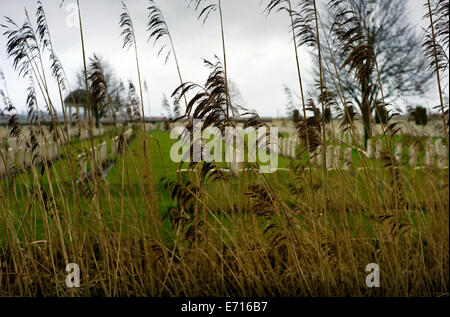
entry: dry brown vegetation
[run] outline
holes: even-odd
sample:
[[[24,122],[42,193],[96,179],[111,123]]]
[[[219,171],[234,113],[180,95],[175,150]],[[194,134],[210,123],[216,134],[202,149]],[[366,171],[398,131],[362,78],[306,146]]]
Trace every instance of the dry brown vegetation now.
[[[393,154],[392,141],[398,129],[392,112],[384,125],[382,138],[388,148],[377,169],[362,149],[354,152],[365,169],[329,170],[326,165],[326,153],[321,146],[331,141],[325,136],[325,118],[301,119],[296,123],[304,159],[290,161],[289,171],[269,175],[257,173],[257,164],[251,165],[237,178],[216,169],[217,164],[199,163],[189,165],[192,172],[185,176],[175,174],[176,166],[168,161],[170,143],[166,134],[146,131],[143,118],[144,108],[141,82],[137,90],[132,86],[133,127],[136,137],[123,155],[117,157],[114,169],[107,178],[98,173],[80,183],[71,142],[60,143],[65,160],[59,165],[43,161],[24,175],[13,177],[10,172],[0,183],[0,296],[363,296],[448,296],[449,280],[449,171],[430,167],[423,169],[402,168]],[[290,0],[266,1],[268,13],[278,11],[285,12],[291,23],[298,68],[303,118],[308,110],[320,108],[322,114],[331,103],[342,108],[344,129],[349,132],[355,149],[365,148],[354,127],[350,104],[336,77],[336,96],[331,95],[324,79],[330,75],[321,61],[320,35],[327,34],[340,43],[341,53],[346,56],[345,65],[331,65],[336,68],[347,67],[359,85],[366,86],[368,73],[378,73],[377,57],[367,36],[366,27],[346,1],[330,1],[329,5],[335,9],[333,33],[322,32],[315,0],[303,0],[297,7]],[[17,71],[30,81],[27,106],[30,120],[35,126],[28,141],[27,153],[37,162],[39,149],[38,137],[42,131],[37,111],[36,94],[44,96],[48,113],[54,118],[52,128],[54,139],[68,139],[68,118],[59,122],[48,87],[54,79],[61,98],[68,88],[65,73],[54,52],[44,10],[38,0],[37,29],[28,16],[23,26],[7,18],[4,28],[8,43],[7,52]],[[223,58],[205,64],[212,72],[204,85],[184,82],[177,62],[180,85],[172,95],[187,104],[184,120],[203,119],[206,127],[214,125],[222,129],[236,125],[235,109],[228,92],[225,40],[222,36]],[[441,22],[448,18],[449,2],[428,0],[430,27],[425,46],[432,70],[436,75],[439,88],[443,126],[448,127],[448,112],[440,76],[447,68],[445,50],[448,45],[448,27]],[[307,45],[318,53],[320,107],[313,100],[306,100],[297,45]],[[112,105],[99,61],[94,58],[89,65],[82,47],[88,99]],[[150,1],[148,32],[156,41],[169,40],[170,51],[176,56],[169,30],[161,12],[154,1]],[[190,2],[199,14],[199,19],[212,19],[217,10],[223,23],[221,1],[197,1]],[[125,48],[136,47],[132,20],[125,6],[120,21]],[[365,266],[376,262],[381,268],[381,288],[367,288]],[[15,115],[15,107],[3,91],[11,136],[19,136],[23,133]],[[81,270],[81,288],[66,288],[67,263],[77,263]],[[82,144],[86,150],[94,147],[93,119],[89,110],[89,139]],[[256,113],[249,113],[245,127],[258,127],[264,125]],[[52,60],[51,72],[43,68],[41,61],[47,54]],[[322,155],[322,168],[313,168],[312,158]],[[383,99],[374,101],[380,109],[387,106]],[[136,71],[140,74],[138,54],[136,49]],[[107,115],[116,126],[116,118],[112,112]],[[115,133],[124,133],[124,128],[114,128]],[[448,145],[448,130],[443,137]],[[81,41],[86,36],[81,28]]]

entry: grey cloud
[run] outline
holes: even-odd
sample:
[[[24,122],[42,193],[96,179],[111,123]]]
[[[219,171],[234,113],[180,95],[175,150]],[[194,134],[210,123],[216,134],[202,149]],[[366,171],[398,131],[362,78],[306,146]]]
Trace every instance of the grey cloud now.
[[[292,45],[288,31],[289,22],[283,13],[265,16],[260,0],[225,0],[223,1],[226,43],[230,78],[236,83],[248,105],[264,116],[275,116],[279,113],[284,114],[285,108],[284,83],[295,90],[298,86]],[[172,33],[182,69],[184,80],[203,83],[207,75],[207,70],[203,67],[202,58],[211,59],[215,54],[222,58],[219,23],[217,14],[211,17],[204,26],[196,20],[196,14],[192,8],[188,9],[184,0],[157,0],[163,11]],[[87,52],[88,56],[97,53],[107,59],[115,68],[119,77],[125,80],[131,79],[137,81],[136,70],[132,53],[122,49],[122,45],[118,23],[121,10],[121,2],[117,0],[80,0],[82,10]],[[158,116],[162,111],[160,106],[163,93],[169,96],[179,84],[173,60],[163,66],[163,58],[156,58],[156,50],[147,40],[146,25],[147,13],[145,9],[148,3],[144,0],[128,0],[127,3],[137,31],[138,43],[144,78],[149,82],[150,96],[144,96],[145,107],[150,107],[151,114]],[[74,2],[66,0],[64,5],[59,9],[60,0],[44,0],[55,47],[73,85],[75,80],[74,74],[82,65],[80,38],[77,27],[69,27],[66,22],[71,12],[66,12]],[[0,66],[6,74],[11,98],[19,109],[25,110],[26,81],[19,78],[12,70],[10,61],[6,59],[4,36],[0,40]],[[33,17],[36,6],[35,1],[27,0],[6,1],[0,0],[1,15],[9,16],[18,22],[23,22],[23,6],[27,7]],[[306,82],[311,84],[311,60],[307,52],[301,51],[302,68]],[[416,21],[421,18],[423,10],[416,0],[411,0],[411,17]]]

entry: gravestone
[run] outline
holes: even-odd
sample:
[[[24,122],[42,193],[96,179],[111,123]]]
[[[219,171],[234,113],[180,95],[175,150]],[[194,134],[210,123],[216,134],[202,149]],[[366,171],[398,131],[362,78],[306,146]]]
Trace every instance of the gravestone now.
[[[87,140],[89,136],[89,134],[88,130],[83,129],[78,132],[80,132],[79,135],[79,140]]]
[[[361,133],[359,133],[357,132],[354,136],[354,142],[355,142],[357,143],[353,145],[356,146],[363,144],[364,129],[362,129]],[[353,140],[352,141],[353,143]]]
[[[86,154],[84,153],[78,155],[77,159],[79,171],[79,180],[81,180],[85,178],[87,174],[87,163]]]
[[[93,136],[95,137],[99,137],[104,135],[104,129],[102,128],[95,128],[93,131]]]
[[[76,128],[70,128],[69,131],[69,138],[76,136],[77,136],[78,132],[78,129]]]
[[[425,166],[433,166],[434,164],[434,160],[435,156],[434,149],[430,141],[427,141],[425,147],[425,158],[424,162]]]
[[[14,137],[12,137],[8,139],[8,147],[13,149],[15,151],[18,147],[18,138]]]
[[[133,135],[133,131],[134,130],[130,129],[125,132],[125,136],[128,143],[130,141]]]
[[[112,138],[111,141],[111,151],[110,155],[112,156],[116,156],[117,154],[116,143],[115,138]]]
[[[296,159],[296,141],[295,139],[291,139],[290,150],[291,155],[290,156],[292,159]]]
[[[19,170],[23,171],[27,169],[27,167],[25,164],[25,158],[27,154],[25,149],[23,148],[25,147],[19,147],[18,151],[17,160],[17,166]]]
[[[4,155],[2,155],[1,154],[4,154],[2,153],[4,152],[0,153],[0,173],[0,177],[6,174],[6,169],[5,164],[2,157],[4,157]],[[2,151],[1,148],[0,151]]]
[[[417,150],[415,144],[411,144],[409,148],[409,166],[412,167],[416,167],[417,165]]]
[[[32,161],[33,155],[32,150],[27,148],[24,152],[25,152],[24,160],[24,164],[26,168],[31,168],[32,166]]]
[[[322,166],[322,147],[320,147],[315,151],[314,156],[315,154],[315,163],[317,167],[321,168]]]
[[[120,154],[120,137],[118,136],[116,136],[113,141],[113,143],[116,155]]]
[[[372,139],[369,139],[367,145],[367,153],[369,158],[372,159],[374,158],[374,144]]]
[[[99,169],[99,164],[98,166],[99,160],[98,150],[95,148],[89,150],[89,154],[90,168],[91,172]]]
[[[327,168],[330,169],[335,168],[334,166],[334,162],[335,154],[334,147],[332,146],[327,146],[326,155]]]
[[[342,146],[334,146],[334,151],[333,151],[335,155],[334,158],[334,163],[333,163],[336,169],[342,168],[341,167],[341,160]]]
[[[282,138],[280,137],[278,141],[279,150],[279,154],[282,155],[282,149],[283,151],[282,146],[283,146],[282,142]]]
[[[283,156],[287,157],[288,155],[288,140],[287,138],[283,138],[283,145],[284,143],[283,148],[284,146]]]
[[[383,133],[383,129],[381,124],[375,124],[373,127],[373,134],[376,136],[381,135]]]
[[[105,142],[101,142],[103,143],[99,144],[99,156],[100,162],[103,163],[106,161],[107,155],[107,143]]]
[[[400,142],[398,142],[395,147],[395,157],[397,161],[400,165],[402,164],[403,152],[403,144]]]
[[[353,166],[352,157],[352,148],[346,147],[344,149],[343,147],[344,155],[344,169],[348,170],[349,169]]]
[[[10,147],[7,151],[7,164],[8,170],[12,170],[14,168],[15,164],[15,150],[14,150],[11,148]]]
[[[440,169],[443,169],[448,166],[447,157],[448,159],[448,153],[441,139],[438,139],[436,142],[435,146],[436,150],[437,167]]]
[[[285,157],[290,157],[290,140],[291,139],[287,138],[285,140]]]
[[[39,149],[40,157],[42,160],[43,161],[49,161],[48,148],[47,143],[45,141],[41,141],[40,143],[39,141]]]
[[[53,141],[52,152],[53,156],[52,159],[55,160],[59,160],[60,158],[60,148],[62,147],[58,146],[58,143],[54,142]]]
[[[382,157],[383,149],[382,140],[377,140],[376,143],[376,159],[380,160]]]
[[[280,137],[278,142],[279,148],[279,152],[282,156],[282,152],[283,148],[282,150],[283,143],[282,145],[282,138]]]
[[[53,151],[54,151],[54,144],[56,144],[52,141],[50,141],[46,143],[46,148],[47,158],[49,162],[56,160],[54,159],[55,155]]]

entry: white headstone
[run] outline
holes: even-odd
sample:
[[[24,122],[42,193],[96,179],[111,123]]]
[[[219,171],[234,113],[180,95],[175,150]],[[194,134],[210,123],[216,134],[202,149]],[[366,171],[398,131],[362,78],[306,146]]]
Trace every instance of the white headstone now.
[[[98,152],[96,148],[92,149],[90,149],[89,154],[90,165],[90,169],[91,171],[98,170],[99,166],[98,168],[99,159]]]
[[[6,174],[6,169],[5,164],[3,160],[2,155],[0,155],[0,177]],[[0,151],[2,151],[1,148]]]
[[[283,156],[287,157],[288,155],[288,140],[287,138],[283,138],[284,148]]]
[[[102,128],[96,128],[95,130],[94,128],[93,135],[95,137],[99,137],[104,135],[104,129]]]
[[[75,128],[69,128],[69,138],[73,137],[77,135],[77,129]]]
[[[424,164],[427,166],[432,166],[434,165],[434,161],[435,155],[434,150],[432,144],[428,141],[426,142],[425,151],[425,160]]]
[[[126,140],[129,141],[130,141],[133,135],[133,131],[134,130],[130,129],[126,131]]]
[[[58,160],[60,157],[60,152],[59,154],[60,146],[59,147],[57,143],[56,143],[57,142],[53,143],[53,158],[54,160]]]
[[[18,139],[16,137],[12,137],[8,139],[8,147],[11,148],[15,151],[18,147]]]
[[[46,142],[44,141],[43,141],[39,143],[40,155],[41,159],[47,161],[48,163],[49,159],[48,150],[48,146]]]
[[[14,149],[10,148],[9,148],[7,152],[7,162],[8,170],[10,170],[14,168],[15,164],[15,153]]]
[[[87,164],[86,155],[87,154],[83,153],[79,155],[78,155],[77,159],[78,163],[79,173],[79,179],[83,179],[87,174]]]
[[[334,146],[334,151],[335,155],[334,160],[334,165],[337,169],[341,168],[341,161],[342,147],[340,146]]]
[[[22,171],[26,169],[27,168],[25,164],[25,158],[27,154],[24,148],[25,147],[20,147],[18,152],[17,159],[17,165],[18,169]]]
[[[291,148],[290,150],[291,154],[290,157],[294,159],[296,159],[296,145],[297,147],[296,141],[295,139],[291,139],[291,146],[290,144]]]
[[[25,166],[28,168],[30,168],[32,165],[33,154],[31,150],[32,149],[27,149],[26,152],[25,159],[24,157],[25,162]]]
[[[335,154],[334,147],[332,146],[327,146],[326,154],[327,168],[330,169],[335,168],[334,164],[334,160]]]
[[[107,155],[107,143],[105,142],[101,142],[103,143],[99,144],[99,150],[100,162],[103,163],[106,161]]]
[[[115,138],[112,138],[111,141],[111,152],[110,154],[111,156],[115,156],[117,154],[115,142]]]
[[[317,167],[321,168],[322,166],[322,147],[320,147],[316,150],[315,157],[315,162]]]
[[[84,140],[88,139],[89,134],[88,130],[83,129],[81,130],[80,131],[79,140]]]
[[[403,152],[403,144],[400,142],[398,142],[395,147],[395,156],[397,161],[400,165],[402,164]]]
[[[117,155],[119,154],[120,146],[120,139],[117,135],[113,140],[113,145],[115,154]]]
[[[352,166],[353,165],[352,160],[352,148],[347,147],[343,149],[344,153],[344,169],[350,169]]]
[[[279,146],[279,152],[282,156],[282,146],[283,146],[282,142],[282,138],[280,136],[278,144]]]
[[[289,138],[290,139],[286,139],[286,157],[291,157],[291,139]]]
[[[48,139],[45,144],[47,159],[49,162],[53,161],[52,156],[53,158],[53,152],[52,154],[54,143],[55,142],[50,139]]]
[[[409,166],[412,167],[416,167],[417,165],[417,152],[415,144],[411,144],[409,148]]]
[[[367,153],[369,157],[370,158],[374,158],[374,154],[373,143],[372,139],[369,139],[367,145]]]
[[[435,148],[436,146],[437,165],[438,168],[442,169],[448,166],[448,160],[447,162],[448,155],[448,151],[446,150],[444,145],[441,139],[439,139],[436,141]]]
[[[382,158],[382,154],[383,150],[382,140],[377,140],[376,143],[376,159],[378,159],[378,160]]]

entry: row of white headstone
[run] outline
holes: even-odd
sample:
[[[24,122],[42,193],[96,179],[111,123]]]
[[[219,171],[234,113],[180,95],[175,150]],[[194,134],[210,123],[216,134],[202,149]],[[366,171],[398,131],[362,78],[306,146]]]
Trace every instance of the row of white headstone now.
[[[33,161],[33,152],[25,146],[25,142],[19,138],[8,138],[8,149],[4,151],[5,163],[0,155],[0,177],[6,175],[7,172],[15,168],[18,171],[24,171],[32,167],[33,164],[37,165],[41,164],[44,160],[47,162],[51,162],[59,160],[61,156],[60,150],[62,143],[59,144],[52,140],[41,137],[38,141],[39,147],[38,145],[39,152],[36,160]],[[101,145],[100,152],[106,160],[106,148],[102,149],[104,145]],[[127,136],[132,135],[133,131],[131,129],[125,132]]]
[[[4,162],[0,155],[0,177],[6,174],[7,170],[15,169],[19,171],[24,171],[32,167],[33,161],[33,154],[31,150],[25,146],[25,144],[21,142],[17,143],[10,143],[8,149],[4,151],[3,157],[7,160]],[[60,157],[60,146],[54,141],[50,140],[40,139],[38,142],[39,146],[38,147],[39,152],[37,156],[37,160],[34,160],[34,164],[40,164],[44,160],[48,162],[52,162],[58,160]]]
[[[77,127],[71,127],[66,130],[64,127],[63,132],[65,135],[68,131],[69,138],[73,137],[77,137],[81,140],[87,139],[89,136],[89,131],[86,129],[80,129]],[[93,131],[93,137],[96,137],[103,136],[105,132],[105,128],[94,128]],[[0,140],[5,139],[10,140],[15,138],[9,136],[9,131],[6,127],[2,133],[0,133]],[[52,133],[51,133],[49,129],[45,127],[43,127],[43,132],[46,137],[46,138],[50,138]],[[21,133],[27,137],[28,137],[30,130],[30,128],[23,128]]]
[[[69,131],[69,137],[71,137],[78,136],[79,140],[85,140],[89,138],[89,131],[87,130],[78,130],[78,128],[70,128]],[[10,148],[14,150],[20,147],[21,143],[24,143],[23,138],[24,140],[24,137],[18,138],[20,137],[9,137],[8,139],[7,137],[8,148]],[[94,129],[93,134],[94,137],[99,137],[103,136],[105,132],[103,128],[99,128],[101,129]],[[49,140],[53,138],[51,133],[45,133],[44,131],[45,134],[43,138],[40,139],[45,139]],[[24,133],[25,137],[29,138],[26,133]],[[2,141],[0,138],[0,143],[2,143]]]
[[[108,155],[107,150],[107,142],[103,142],[99,144],[96,148],[92,149],[87,153],[83,153],[78,155],[77,159],[78,173],[78,179],[82,180],[87,177],[88,173],[88,162],[89,160],[90,168],[91,172],[96,170],[101,172],[105,163],[106,163],[108,156],[114,157],[120,154],[119,152],[120,144],[120,138],[121,137],[117,136],[111,139],[111,151],[109,155]],[[133,131],[134,130],[130,129],[124,132],[124,137],[125,141],[123,145],[124,148],[128,146],[130,141],[133,136]]]
[[[397,127],[401,129],[397,133],[397,135],[405,135],[431,137],[441,137],[445,134],[441,119],[429,121],[426,126],[417,125],[413,122],[405,120],[399,120]],[[334,120],[332,124],[328,122],[325,126],[325,130],[328,136],[332,136],[340,139],[349,132],[343,132],[341,128],[342,120]],[[284,123],[278,122],[272,125],[277,127],[280,133],[287,133],[294,136],[297,130],[295,126],[292,122],[286,122]],[[354,125],[354,131],[357,137],[360,141],[364,136],[364,126],[362,122],[357,120]],[[383,135],[384,133],[382,125],[378,124],[372,124],[372,135],[375,136]]]
[[[87,140],[89,137],[89,130],[83,129],[79,131],[77,129],[77,134],[74,134],[78,136],[80,140]],[[100,129],[95,128],[92,132],[93,137],[99,137],[104,135],[104,129],[102,128],[98,128]],[[75,135],[70,135],[73,136]]]
[[[432,166],[443,169],[448,167],[448,162],[449,152],[442,140],[438,139],[435,143],[428,141],[425,146],[425,153],[423,162],[420,162],[418,154],[419,152],[416,144],[411,144],[408,149],[408,165],[411,167],[425,166],[432,167]],[[331,145],[326,147],[327,168],[350,168],[353,162],[352,155],[353,149],[347,146],[335,145]],[[298,143],[296,139],[292,138],[280,138],[279,143],[280,155],[294,159],[297,159],[297,149]],[[364,151],[368,158],[380,160],[386,150],[383,146],[382,140],[369,141],[367,151]],[[396,142],[394,151],[396,160],[401,164],[404,157],[404,145],[400,142]],[[318,155],[314,156],[313,162],[318,166],[322,166],[322,151],[317,151]]]

